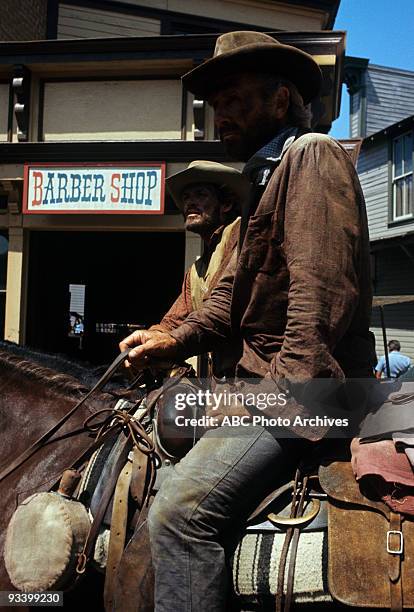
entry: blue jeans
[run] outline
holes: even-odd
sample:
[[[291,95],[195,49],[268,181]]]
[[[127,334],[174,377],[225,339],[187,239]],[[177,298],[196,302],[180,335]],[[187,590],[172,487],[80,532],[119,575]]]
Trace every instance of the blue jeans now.
[[[228,570],[228,558],[234,551],[243,522],[267,494],[276,487],[278,478],[296,463],[309,443],[302,440],[283,439],[277,440],[263,426],[223,427],[207,432],[182,461],[175,466],[171,476],[162,484],[149,513],[148,523],[155,576],[155,612],[223,612],[228,609],[231,580]]]

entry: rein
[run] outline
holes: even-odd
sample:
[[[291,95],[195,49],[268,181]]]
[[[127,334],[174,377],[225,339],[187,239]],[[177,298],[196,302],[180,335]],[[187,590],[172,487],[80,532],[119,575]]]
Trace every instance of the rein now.
[[[51,492],[59,481],[58,493],[71,499],[74,487],[81,477],[81,471],[87,464],[92,453],[101,446],[105,440],[118,437],[118,455],[112,467],[80,552],[78,551],[73,586],[81,578],[94,551],[97,537],[112,499],[114,500],[111,519],[114,523],[114,532],[110,539],[108,554],[108,565],[105,581],[104,600],[112,603],[116,573],[124,547],[128,517],[128,496],[131,482],[134,457],[132,449],[139,451],[135,466],[142,470],[143,482],[140,504],[135,511],[131,525],[136,529],[147,513],[156,480],[156,472],[161,462],[152,436],[147,433],[144,418],[152,413],[155,405],[164,392],[178,383],[189,371],[188,367],[183,366],[176,369],[174,377],[169,378],[160,388],[148,394],[145,408],[137,412],[137,402],[126,409],[118,403],[112,408],[103,408],[90,415],[84,420],[82,429],[76,433],[88,432],[94,435],[93,441],[75,458],[71,468],[67,468],[49,490]],[[15,471],[47,443],[95,392],[100,391],[128,356],[129,350],[119,354],[96,384],[56,423],[0,472],[0,482]],[[65,482],[69,486],[65,494]]]
[[[36,441],[5,468],[0,473],[0,482],[8,476],[24,463],[28,459],[34,455],[68,420],[94,393],[102,389],[119,367],[127,358],[129,352],[128,350],[119,354],[96,384],[92,388],[68,413],[47,431]],[[99,443],[102,443],[102,438]],[[105,438],[109,436],[105,435]]]

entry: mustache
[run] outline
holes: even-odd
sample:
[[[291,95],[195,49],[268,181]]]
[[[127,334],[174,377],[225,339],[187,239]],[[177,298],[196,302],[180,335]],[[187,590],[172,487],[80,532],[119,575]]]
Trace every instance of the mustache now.
[[[240,132],[240,131],[239,127],[235,124],[231,123],[227,123],[219,127],[219,135],[221,140],[226,134],[226,133],[233,132]]]
[[[203,210],[202,209],[195,206],[190,206],[184,210],[184,213],[185,217],[191,214],[202,214]]]

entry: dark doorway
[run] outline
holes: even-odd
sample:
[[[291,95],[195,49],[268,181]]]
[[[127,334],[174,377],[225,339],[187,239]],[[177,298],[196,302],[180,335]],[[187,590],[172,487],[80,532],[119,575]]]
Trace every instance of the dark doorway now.
[[[128,324],[145,327],[157,322],[169,307],[181,289],[184,265],[185,236],[183,232],[154,233],[144,232],[34,232],[30,236],[29,281],[27,319],[27,344],[46,351],[63,353],[99,364],[109,362],[118,354],[118,341],[128,333]]]

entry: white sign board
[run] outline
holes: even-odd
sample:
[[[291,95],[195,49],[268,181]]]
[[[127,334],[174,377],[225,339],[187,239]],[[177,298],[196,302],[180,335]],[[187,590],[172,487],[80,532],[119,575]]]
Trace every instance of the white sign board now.
[[[123,164],[106,163],[93,165],[77,164],[43,164],[33,165],[28,163],[25,167],[24,200],[23,210],[24,214],[67,213],[116,213],[164,214],[165,163],[150,163]]]

